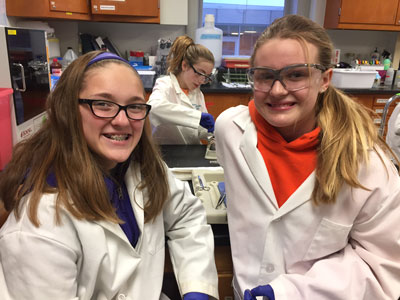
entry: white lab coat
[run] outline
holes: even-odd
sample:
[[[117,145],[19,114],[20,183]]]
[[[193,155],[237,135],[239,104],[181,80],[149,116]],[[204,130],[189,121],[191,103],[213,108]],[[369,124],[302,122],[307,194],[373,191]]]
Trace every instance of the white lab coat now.
[[[374,152],[370,151],[370,167],[362,165],[359,174],[360,183],[371,190],[353,189],[346,185],[342,189],[334,205],[313,205],[311,199],[315,178],[314,171],[283,205],[279,208],[276,201],[270,179],[262,156],[256,147],[257,141],[257,133],[246,106],[239,106],[228,110],[219,116],[216,123],[216,145],[218,160],[224,169],[227,197],[227,211],[234,270],[234,282],[235,299],[242,299],[244,291],[260,285],[270,284],[273,288],[276,300],[345,299],[368,299],[372,300],[397,299],[400,295],[400,180],[393,165],[387,158],[383,157],[387,170],[385,170],[380,160]]]
[[[184,93],[180,87],[176,77],[172,73],[168,76],[164,76],[157,79],[147,104],[152,106],[149,117],[153,130],[153,136],[158,144],[200,144],[200,139],[206,139],[208,131],[199,125],[202,112],[207,112],[203,95],[199,88],[189,92],[188,96]]]
[[[39,207],[39,219],[42,225],[38,228],[34,227],[27,217],[26,207],[23,208],[21,219],[17,221],[12,213],[0,231],[0,299],[7,299],[7,291],[11,299],[81,299],[105,299],[155,300],[160,298],[163,278],[166,235],[169,239],[168,243],[172,263],[182,295],[192,291],[206,293],[218,299],[217,275],[213,253],[213,235],[210,227],[206,222],[205,211],[200,201],[178,180],[168,171],[171,196],[160,215],[152,222],[144,224],[144,216],[142,208],[147,200],[142,193],[135,188],[141,175],[131,167],[126,174],[126,182],[132,205],[141,234],[136,247],[132,247],[123,231],[118,224],[103,221],[97,222],[78,220],[62,209],[62,226],[54,225],[55,194],[47,194],[42,197]]]
[[[400,104],[397,104],[390,117],[388,121],[386,140],[387,143],[391,148],[399,159],[400,159]]]

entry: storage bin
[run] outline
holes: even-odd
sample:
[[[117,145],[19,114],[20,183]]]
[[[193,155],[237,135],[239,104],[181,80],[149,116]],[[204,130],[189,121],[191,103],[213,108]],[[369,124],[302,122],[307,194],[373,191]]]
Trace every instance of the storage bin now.
[[[233,68],[248,69],[250,66],[249,57],[224,57],[221,65],[227,68]]]
[[[154,84],[154,81],[156,72],[152,70],[138,70],[139,75],[142,80],[144,88],[152,88]]]
[[[373,87],[374,82],[377,72],[378,71],[362,71],[354,69],[333,69],[332,82],[331,80],[332,85],[338,88],[350,88],[359,89],[364,88],[368,89]]]
[[[13,93],[13,89],[9,88],[0,88],[0,169],[2,171],[11,158],[12,154],[12,134],[11,121],[10,102],[10,98]]]

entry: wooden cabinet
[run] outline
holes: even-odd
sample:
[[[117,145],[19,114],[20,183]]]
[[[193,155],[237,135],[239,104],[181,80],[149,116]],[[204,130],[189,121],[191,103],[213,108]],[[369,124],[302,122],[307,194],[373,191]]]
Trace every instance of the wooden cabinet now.
[[[63,12],[63,13],[67,12],[83,14],[88,14],[89,10],[88,5],[86,1],[78,0],[71,0],[67,1],[63,0],[49,0],[49,6],[50,12]]]
[[[209,113],[213,115],[214,119],[218,117],[220,113],[229,108],[240,105],[247,105],[252,96],[251,90],[247,93],[238,93],[233,90],[232,92],[218,93],[204,93],[205,101],[206,106]]]
[[[90,20],[88,0],[30,0],[28,4],[26,0],[6,0],[6,12],[7,16],[23,17],[30,18],[54,18],[59,19],[82,20]]]
[[[326,6],[324,27],[328,29],[354,29],[377,30],[400,31],[400,13],[399,0],[387,0],[383,1],[369,0],[326,0]]]
[[[158,2],[156,1],[129,0],[125,1],[104,0],[91,0],[91,10],[92,14],[117,15],[133,16],[137,16],[158,17]]]
[[[374,123],[379,127],[381,126],[382,120],[382,116],[384,108],[386,104],[391,97],[393,95],[372,95],[373,97],[373,104],[372,109],[374,113]],[[387,131],[387,127],[388,121],[394,109],[399,102],[400,104],[400,99],[397,99],[395,102],[390,105],[387,113],[385,123],[384,136],[386,136]]]
[[[214,119],[215,119],[225,110],[231,107],[242,105],[248,105],[249,100],[252,99],[252,93],[250,89],[249,92],[237,92],[233,89],[232,91],[227,91],[222,93],[220,92],[211,92],[203,91],[204,96],[205,98],[205,102],[208,112],[213,115]],[[148,100],[151,93],[151,91],[146,91],[146,101]]]
[[[233,266],[231,254],[231,250],[230,246],[215,246],[215,259],[218,275],[218,283],[219,299],[233,299],[233,289],[232,285],[233,275]]]
[[[392,96],[391,94],[356,94],[351,96],[354,100],[362,104],[371,110],[371,116],[373,119],[375,125],[379,128],[382,122],[382,116],[385,105]],[[385,136],[387,129],[387,124],[392,112],[397,104],[400,103],[400,99],[394,101],[397,103],[392,103],[388,110],[385,122],[385,126],[384,135]]]
[[[108,0],[91,0],[91,11],[92,15],[91,20],[96,21],[128,22],[147,23],[160,23],[160,19],[159,0],[149,0],[145,1],[141,0],[126,0],[122,1]]]
[[[136,0],[126,0],[122,1],[108,0],[30,0],[28,6],[25,0],[6,0],[6,12],[7,16],[47,19],[59,19],[80,20],[97,21],[120,22],[151,23],[160,23],[160,17],[159,4],[158,0],[150,0],[146,1]]]

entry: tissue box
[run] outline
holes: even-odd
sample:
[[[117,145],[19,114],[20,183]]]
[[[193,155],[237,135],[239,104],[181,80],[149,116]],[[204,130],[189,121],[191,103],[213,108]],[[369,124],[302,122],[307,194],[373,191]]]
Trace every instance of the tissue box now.
[[[332,85],[338,88],[360,89],[364,88],[368,89],[373,87],[374,81],[376,77],[377,71],[364,71],[353,69],[333,69],[332,82],[331,80]]]

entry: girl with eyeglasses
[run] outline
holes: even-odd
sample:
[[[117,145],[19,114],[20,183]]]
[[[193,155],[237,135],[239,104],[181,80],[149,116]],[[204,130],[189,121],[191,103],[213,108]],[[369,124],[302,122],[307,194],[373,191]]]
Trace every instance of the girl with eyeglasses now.
[[[313,21],[298,15],[288,15],[274,21],[259,37],[250,60],[249,80],[253,87],[254,99],[247,106],[231,107],[217,118],[215,134],[217,157],[224,170],[227,200],[227,211],[234,271],[233,287],[236,299],[256,300],[259,295],[271,300],[292,299],[300,300],[319,299],[397,299],[400,295],[400,178],[390,159],[392,152],[380,137],[369,113],[365,108],[331,85],[333,45],[325,30]]]
[[[213,235],[201,203],[182,182],[174,178],[163,161],[152,139],[149,122],[146,118],[151,106],[146,104],[143,85],[137,72],[123,59],[111,53],[97,51],[83,55],[67,67],[47,101],[47,119],[37,134],[15,146],[12,159],[0,176],[0,198],[10,215],[0,230],[0,299],[159,299],[163,297],[162,288],[164,269],[165,244],[167,243],[180,291],[185,300],[218,299],[217,276],[213,252]]]
[[[167,58],[168,68],[169,75],[161,77],[157,79],[148,102],[152,107],[150,115],[150,120],[153,130],[153,136],[158,144],[200,144],[201,139],[206,139],[209,133],[214,131],[214,119],[212,115],[208,113],[205,105],[204,96],[200,89],[201,85],[211,82],[214,63],[214,57],[210,50],[199,44],[195,44],[191,38],[187,36],[178,36],[174,42]]]

